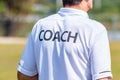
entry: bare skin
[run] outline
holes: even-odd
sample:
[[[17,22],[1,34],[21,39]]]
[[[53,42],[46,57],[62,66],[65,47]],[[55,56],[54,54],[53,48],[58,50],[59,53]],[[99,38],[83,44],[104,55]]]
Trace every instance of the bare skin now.
[[[108,77],[99,79],[97,80],[112,80]]]
[[[23,74],[18,71],[17,74],[17,76],[18,80],[38,80],[38,75],[32,76],[27,76]]]

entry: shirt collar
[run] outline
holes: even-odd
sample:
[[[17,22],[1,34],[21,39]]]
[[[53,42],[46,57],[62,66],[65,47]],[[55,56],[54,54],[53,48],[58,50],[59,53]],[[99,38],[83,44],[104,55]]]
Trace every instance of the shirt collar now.
[[[58,11],[58,14],[65,16],[63,15],[78,15],[89,18],[88,13],[82,10],[75,9],[71,8],[62,8]]]

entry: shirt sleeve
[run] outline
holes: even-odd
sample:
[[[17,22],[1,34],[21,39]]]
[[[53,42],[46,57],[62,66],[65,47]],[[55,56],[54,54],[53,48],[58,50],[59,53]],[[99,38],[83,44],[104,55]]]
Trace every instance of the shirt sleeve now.
[[[28,39],[27,43],[24,50],[19,63],[18,66],[18,71],[28,76],[33,76],[37,74],[37,71],[35,58],[34,47],[34,43],[32,35],[33,37],[32,33],[35,31],[33,30],[30,35]]]
[[[102,78],[108,77],[112,78],[111,67],[111,59],[109,45],[108,37],[106,29],[105,28],[99,31],[98,29],[97,33],[94,38],[94,42],[92,48],[90,60],[91,66],[92,77],[93,79],[91,80],[96,80]]]

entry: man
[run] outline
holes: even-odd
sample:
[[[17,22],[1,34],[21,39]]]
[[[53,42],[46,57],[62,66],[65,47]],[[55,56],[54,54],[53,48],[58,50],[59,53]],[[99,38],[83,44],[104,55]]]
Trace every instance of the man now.
[[[18,80],[109,80],[112,78],[111,69],[111,64],[110,55],[109,44],[106,30],[104,26],[98,22],[90,19],[88,16],[87,12],[92,8],[92,0],[63,0],[63,2],[64,8],[59,9],[61,10],[56,14],[52,15],[46,18],[39,20],[35,25],[31,33],[29,38],[22,56],[18,67]]]

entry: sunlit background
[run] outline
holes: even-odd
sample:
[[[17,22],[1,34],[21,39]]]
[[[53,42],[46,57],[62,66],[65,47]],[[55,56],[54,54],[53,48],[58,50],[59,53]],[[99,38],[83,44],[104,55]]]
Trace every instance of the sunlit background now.
[[[35,23],[40,19],[52,14],[56,13],[62,6],[62,1],[60,0],[0,0],[0,80],[16,80],[17,78],[16,79],[17,64],[19,60],[23,50],[28,37]],[[92,10],[88,12],[90,17],[91,18],[96,20],[104,24],[108,32],[108,36],[110,41],[110,48],[111,52],[112,64],[113,80],[120,80],[120,0],[93,0],[94,2],[94,7]]]

